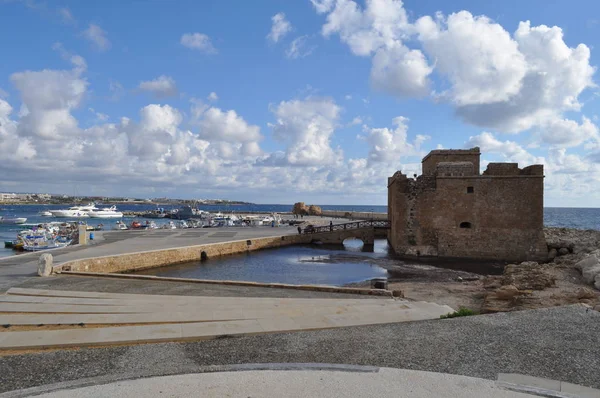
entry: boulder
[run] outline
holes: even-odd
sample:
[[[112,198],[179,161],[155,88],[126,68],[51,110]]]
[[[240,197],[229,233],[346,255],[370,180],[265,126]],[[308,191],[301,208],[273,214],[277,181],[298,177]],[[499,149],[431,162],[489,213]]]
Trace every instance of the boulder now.
[[[596,276],[600,274],[600,264],[599,264],[586,268],[582,270],[582,276],[585,282],[591,284],[595,282],[596,278]]]
[[[584,258],[575,264],[575,268],[576,268],[582,272],[582,276],[585,282],[591,284],[596,281],[596,276],[600,274],[600,261],[596,255],[592,254]]]
[[[524,262],[518,265],[514,264],[507,265],[502,276],[502,285],[511,285],[521,290],[541,290],[555,285],[556,278],[545,271],[544,267],[535,262]]]
[[[599,290],[600,290],[600,274],[596,275],[594,287]]]
[[[558,253],[557,249],[553,248],[549,250],[548,259],[551,261],[555,258],[557,257]]]
[[[575,268],[579,270],[580,271],[582,271],[588,268],[593,267],[599,264],[600,262],[597,256],[593,254],[584,258],[575,264]]]
[[[567,228],[544,227],[544,232],[549,250],[553,249],[567,248],[570,253],[578,254],[579,253],[588,253],[597,249],[600,248],[600,231],[596,230],[582,230]]]
[[[292,212],[293,214],[304,215],[308,215],[309,213],[309,207],[304,204],[304,202],[297,202],[296,204],[295,202]]]
[[[599,311],[600,313],[600,305],[596,305],[593,309],[596,311]]]
[[[596,293],[592,290],[583,286],[576,291],[576,295],[579,300],[586,299],[592,299],[596,298]]]
[[[38,264],[38,275],[41,276],[46,277],[51,275],[52,273],[53,262],[53,258],[52,254],[48,253],[44,253],[39,257]]]
[[[322,215],[322,209],[318,206],[314,205],[310,205],[308,209],[308,211],[309,215],[320,216]]]
[[[569,249],[565,247],[563,247],[559,249],[558,252],[559,255],[565,255],[569,254]]]
[[[521,294],[521,293],[517,287],[513,285],[508,285],[498,288],[495,293],[497,298],[501,300],[511,300],[515,298],[517,296]]]

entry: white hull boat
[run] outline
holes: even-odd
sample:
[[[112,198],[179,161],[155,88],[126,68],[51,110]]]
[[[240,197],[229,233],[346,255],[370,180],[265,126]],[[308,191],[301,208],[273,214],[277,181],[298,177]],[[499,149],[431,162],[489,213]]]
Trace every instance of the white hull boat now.
[[[27,221],[27,218],[21,217],[0,217],[0,224],[8,224],[12,225],[23,224]]]
[[[62,218],[86,218],[90,216],[87,212],[100,210],[91,203],[86,206],[74,206],[67,209],[53,210],[50,211],[52,216]]]
[[[70,240],[64,241],[60,241],[56,239],[52,240],[43,238],[41,239],[35,239],[31,240],[27,239],[24,239],[23,249],[27,251],[38,251],[51,249],[60,248],[68,246],[71,242]]]
[[[51,217],[53,214],[49,211],[42,211],[38,214],[41,216],[46,217]]]
[[[123,217],[123,213],[118,211],[117,210],[115,206],[111,206],[113,207],[103,209],[93,210],[88,211],[87,213],[90,218],[121,218]]]

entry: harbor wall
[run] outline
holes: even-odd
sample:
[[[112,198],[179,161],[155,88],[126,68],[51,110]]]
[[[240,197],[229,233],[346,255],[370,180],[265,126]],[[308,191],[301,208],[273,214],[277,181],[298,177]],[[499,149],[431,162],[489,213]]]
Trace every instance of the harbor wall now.
[[[313,235],[291,235],[261,238],[191,246],[159,250],[115,255],[69,261],[55,266],[52,270],[58,274],[62,271],[108,273],[116,273],[129,272],[181,263],[199,261],[203,259],[258,250],[312,242]]]
[[[345,218],[353,220],[372,220],[370,219],[379,220],[387,220],[388,218],[387,213],[369,212],[360,212],[328,210],[322,210],[322,216],[324,217]]]

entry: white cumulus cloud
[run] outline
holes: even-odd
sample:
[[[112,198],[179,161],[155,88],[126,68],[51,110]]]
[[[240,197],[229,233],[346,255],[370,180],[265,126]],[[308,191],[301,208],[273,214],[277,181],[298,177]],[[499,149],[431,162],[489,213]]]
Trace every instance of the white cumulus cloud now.
[[[313,165],[324,165],[338,162],[342,155],[340,150],[335,150],[330,146],[332,136],[335,131],[341,109],[332,99],[324,98],[309,98],[301,100],[282,101],[271,109],[277,119],[275,123],[271,124],[275,138],[288,144],[285,159],[289,164],[306,166]]]
[[[369,162],[397,163],[401,157],[413,156],[420,155],[420,145],[431,137],[424,135],[417,135],[412,143],[408,141],[408,118],[400,116],[395,118],[391,121],[395,127],[394,129],[384,128],[370,128],[365,126],[364,128],[366,135],[362,137],[369,143],[370,149],[368,157]]]
[[[138,88],[143,91],[149,92],[158,98],[163,98],[172,96],[176,95],[178,91],[175,80],[171,76],[162,75],[157,78],[153,80],[145,81],[140,82]]]

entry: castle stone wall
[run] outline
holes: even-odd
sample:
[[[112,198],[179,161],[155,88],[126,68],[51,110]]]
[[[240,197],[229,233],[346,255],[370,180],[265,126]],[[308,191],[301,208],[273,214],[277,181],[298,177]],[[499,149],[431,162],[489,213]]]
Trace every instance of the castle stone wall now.
[[[393,249],[400,254],[476,258],[512,261],[543,260],[547,259],[547,248],[543,232],[543,166],[537,165],[520,170],[516,163],[492,163],[482,175],[447,175],[449,170],[467,170],[463,157],[454,168],[445,159],[433,175],[424,175],[412,180],[398,172],[388,182],[388,210],[391,226],[388,239]],[[438,152],[437,158],[444,158]],[[436,157],[428,156],[429,160]]]

